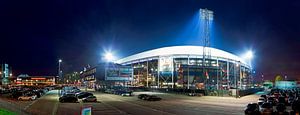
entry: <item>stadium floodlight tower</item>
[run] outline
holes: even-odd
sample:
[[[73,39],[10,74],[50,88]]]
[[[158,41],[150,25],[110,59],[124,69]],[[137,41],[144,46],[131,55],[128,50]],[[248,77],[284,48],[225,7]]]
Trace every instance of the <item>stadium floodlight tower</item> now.
[[[200,28],[203,32],[202,34],[203,46],[203,59],[202,63],[203,71],[203,76],[206,76],[207,80],[206,78],[206,84],[205,82],[206,86],[207,86],[209,82],[208,83],[209,76],[207,71],[206,73],[206,67],[204,66],[208,66],[206,64],[206,59],[210,59],[211,57],[211,53],[209,48],[210,46],[210,29],[213,19],[213,11],[206,9],[200,9],[199,11],[200,15],[199,19],[201,23]],[[209,64],[208,65],[209,67]]]

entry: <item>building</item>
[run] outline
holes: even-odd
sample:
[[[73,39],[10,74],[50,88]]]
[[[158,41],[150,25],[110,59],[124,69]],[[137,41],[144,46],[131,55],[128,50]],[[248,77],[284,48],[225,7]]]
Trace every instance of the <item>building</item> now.
[[[87,86],[89,88],[103,88],[113,86],[129,86],[132,80],[132,70],[131,66],[124,66],[119,64],[111,63],[101,63],[93,67],[87,68],[80,74],[83,85]]]
[[[173,46],[169,47],[165,47],[146,51],[126,57],[114,62],[126,66],[131,66],[133,70],[132,86],[142,86],[154,88],[174,88],[197,89],[235,89],[233,88],[242,89],[247,89],[251,87],[252,82],[250,65],[241,58],[235,55],[225,51],[218,49],[209,47],[195,46]],[[210,53],[209,55],[204,53],[204,49],[205,50]]]
[[[9,85],[10,83],[10,79],[12,76],[12,71],[11,66],[10,68],[8,64],[1,64],[0,69],[0,73],[1,79],[0,77],[1,81],[1,85]]]
[[[293,80],[289,81],[275,81],[275,88],[282,89],[290,89],[297,88],[297,81],[291,81]]]
[[[15,83],[17,85],[35,86],[44,86],[55,85],[56,83],[56,78],[57,80],[56,76],[30,76],[26,74],[22,74],[18,76],[17,77]]]

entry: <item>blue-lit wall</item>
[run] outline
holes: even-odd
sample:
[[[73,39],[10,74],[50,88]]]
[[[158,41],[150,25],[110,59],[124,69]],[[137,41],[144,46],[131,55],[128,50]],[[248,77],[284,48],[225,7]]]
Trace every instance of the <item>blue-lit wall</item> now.
[[[290,89],[298,87],[297,86],[297,85],[296,81],[276,81],[275,83],[275,87],[279,89]]]

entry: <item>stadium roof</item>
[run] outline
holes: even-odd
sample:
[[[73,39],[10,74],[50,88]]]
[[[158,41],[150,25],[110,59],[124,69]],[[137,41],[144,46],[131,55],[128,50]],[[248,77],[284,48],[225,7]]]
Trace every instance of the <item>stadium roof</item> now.
[[[114,62],[120,64],[124,63],[141,59],[151,58],[154,57],[163,56],[182,55],[195,55],[202,56],[203,52],[203,46],[172,46],[168,47],[164,47],[146,51],[139,53],[123,58],[116,61]],[[210,50],[210,53],[212,57],[217,57],[232,60],[239,61],[242,63],[246,64],[244,60],[241,58],[233,54],[219,49],[208,47],[207,46],[206,51]]]

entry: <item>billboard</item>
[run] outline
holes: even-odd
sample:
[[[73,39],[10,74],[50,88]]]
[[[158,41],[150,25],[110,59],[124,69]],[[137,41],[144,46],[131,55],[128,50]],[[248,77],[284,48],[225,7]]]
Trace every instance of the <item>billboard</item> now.
[[[114,66],[109,66],[105,68],[105,80],[119,80],[124,81],[128,80],[126,81],[132,80],[132,74],[133,70],[130,66],[126,66],[116,65]]]
[[[160,57],[159,62],[159,70],[162,76],[163,75],[171,75],[173,71],[173,58],[169,56],[165,56],[167,57]]]

